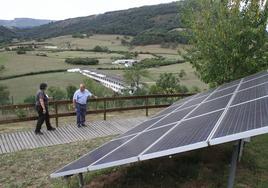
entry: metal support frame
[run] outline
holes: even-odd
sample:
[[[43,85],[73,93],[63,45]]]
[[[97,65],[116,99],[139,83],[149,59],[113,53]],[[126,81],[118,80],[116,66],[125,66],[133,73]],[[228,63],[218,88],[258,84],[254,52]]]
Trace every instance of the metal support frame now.
[[[244,142],[243,140],[239,140],[234,146],[232,157],[230,169],[229,175],[227,188],[233,188],[234,186],[236,173],[237,163],[241,159],[242,155],[243,148]]]
[[[79,182],[79,188],[83,188],[84,187],[84,183],[83,174],[81,173],[78,174]]]

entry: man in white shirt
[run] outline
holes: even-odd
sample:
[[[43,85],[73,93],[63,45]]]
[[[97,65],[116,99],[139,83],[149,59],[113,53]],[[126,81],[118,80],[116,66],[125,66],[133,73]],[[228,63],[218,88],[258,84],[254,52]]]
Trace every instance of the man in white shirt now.
[[[87,107],[87,102],[88,98],[92,97],[96,97],[94,95],[85,88],[85,84],[80,84],[80,88],[74,93],[73,100],[73,105],[76,110],[77,120],[77,125],[78,127],[85,126],[85,119]]]

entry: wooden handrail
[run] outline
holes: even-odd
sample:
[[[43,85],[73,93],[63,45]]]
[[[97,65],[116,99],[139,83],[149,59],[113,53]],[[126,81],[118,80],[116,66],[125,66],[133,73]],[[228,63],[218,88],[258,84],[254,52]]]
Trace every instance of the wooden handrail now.
[[[95,103],[103,102],[103,109],[101,109],[91,110],[86,113],[91,114],[96,114],[103,113],[104,115],[104,120],[106,120],[106,116],[107,112],[116,112],[133,110],[144,109],[146,110],[146,116],[148,116],[148,110],[154,108],[161,108],[169,106],[171,104],[158,104],[150,105],[149,103],[149,99],[166,98],[186,97],[189,96],[193,95],[193,93],[189,93],[185,94],[160,94],[154,95],[132,96],[127,96],[109,97],[105,97],[90,99],[91,102],[97,102]],[[55,118],[56,120],[56,124],[58,127],[58,121],[60,117],[62,117],[75,116],[75,112],[59,113],[58,110],[60,105],[72,104],[72,100],[63,100],[61,101],[51,101],[49,104],[55,108],[55,113],[50,115],[51,118]],[[144,99],[144,105],[132,106],[111,108],[107,108],[107,102],[110,101],[131,100],[129,101],[136,100],[137,99]],[[5,110],[15,110],[22,109],[33,108],[36,106],[33,104],[19,104],[17,105],[8,105],[0,106],[0,110],[4,111]],[[32,116],[30,117],[12,118],[8,119],[0,120],[0,124],[3,124],[20,122],[36,120],[38,116]]]

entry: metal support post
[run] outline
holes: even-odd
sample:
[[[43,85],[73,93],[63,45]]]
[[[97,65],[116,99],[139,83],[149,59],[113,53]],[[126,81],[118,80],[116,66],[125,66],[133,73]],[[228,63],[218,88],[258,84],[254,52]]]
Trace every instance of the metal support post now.
[[[83,188],[84,187],[84,183],[83,174],[81,173],[78,174],[79,180],[79,188]]]
[[[244,141],[240,140],[239,140],[236,145],[234,145],[233,153],[232,155],[232,159],[231,163],[229,176],[228,181],[228,186],[226,187],[230,188],[233,188],[234,186],[235,180],[235,176],[236,172],[237,164],[239,157],[241,149],[242,143]]]

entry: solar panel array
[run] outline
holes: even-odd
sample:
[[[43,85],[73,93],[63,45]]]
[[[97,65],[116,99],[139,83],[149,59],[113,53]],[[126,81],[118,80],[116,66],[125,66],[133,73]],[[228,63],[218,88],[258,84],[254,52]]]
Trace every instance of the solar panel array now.
[[[155,116],[114,139],[66,166],[52,174],[51,177],[57,177],[106,168],[139,161],[170,155],[218,144],[224,143],[266,133],[268,133],[268,72],[264,71],[254,75],[223,85],[215,89],[186,98],[177,102],[160,112]]]

